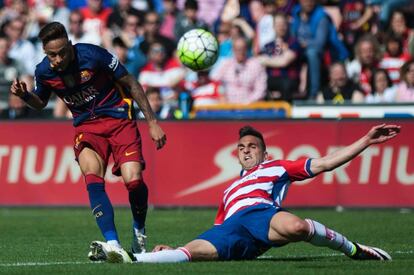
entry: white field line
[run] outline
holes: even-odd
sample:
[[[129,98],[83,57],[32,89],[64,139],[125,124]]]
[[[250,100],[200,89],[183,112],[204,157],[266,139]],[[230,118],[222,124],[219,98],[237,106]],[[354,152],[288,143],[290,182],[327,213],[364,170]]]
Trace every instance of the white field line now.
[[[69,261],[67,262],[28,262],[6,263],[0,263],[0,267],[14,267],[37,266],[43,266],[64,265],[76,265],[95,264],[99,264],[102,262],[87,262],[73,261]],[[293,255],[280,257],[284,259],[289,258],[296,259],[294,258],[315,257],[334,257],[341,256],[342,258],[343,254],[341,253],[326,253],[322,254],[302,255]],[[394,254],[414,254],[414,250],[409,250],[411,251],[395,251],[390,253],[391,255]],[[273,259],[277,260],[279,258],[276,256],[269,256],[263,255],[265,256],[260,256],[259,259]]]
[[[85,262],[73,261],[69,261],[67,262],[27,262],[7,263],[0,263],[0,267],[15,267],[34,266],[43,266],[62,265],[76,265],[91,264],[95,264],[98,262]]]

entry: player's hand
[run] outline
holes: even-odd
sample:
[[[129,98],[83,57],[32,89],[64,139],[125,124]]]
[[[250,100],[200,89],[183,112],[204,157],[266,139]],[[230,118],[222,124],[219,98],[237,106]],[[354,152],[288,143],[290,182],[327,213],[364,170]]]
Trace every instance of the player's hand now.
[[[150,122],[149,125],[149,129],[152,139],[156,144],[157,149],[161,149],[166,143],[166,136],[165,134],[159,125],[155,122]]]
[[[19,97],[23,97],[27,92],[28,94],[26,83],[22,81],[18,80],[20,79],[15,79],[12,84],[10,88],[10,92],[15,95]]]
[[[380,125],[375,126],[368,132],[367,136],[369,144],[375,144],[382,143],[388,140],[393,138],[400,132],[401,126],[395,125],[390,125],[382,124]]]
[[[152,251],[152,252],[156,252],[164,250],[173,250],[173,248],[167,245],[165,245],[159,244],[161,245],[156,245]]]

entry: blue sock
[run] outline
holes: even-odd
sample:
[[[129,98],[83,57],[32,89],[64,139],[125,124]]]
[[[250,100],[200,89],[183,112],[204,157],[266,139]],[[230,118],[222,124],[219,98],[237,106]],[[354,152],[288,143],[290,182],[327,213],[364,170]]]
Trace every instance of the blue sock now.
[[[99,227],[104,237],[107,241],[114,240],[119,241],[115,226],[114,219],[114,213],[112,205],[105,191],[105,187],[103,183],[92,183],[87,185],[87,189],[89,194],[90,205],[94,216]]]

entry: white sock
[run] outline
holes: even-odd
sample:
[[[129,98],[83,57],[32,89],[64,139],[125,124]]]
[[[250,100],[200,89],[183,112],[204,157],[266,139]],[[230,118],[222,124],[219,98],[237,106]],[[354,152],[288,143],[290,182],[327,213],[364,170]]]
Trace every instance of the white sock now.
[[[341,234],[332,230],[328,228],[322,224],[316,221],[308,219],[304,220],[309,224],[310,228],[310,232],[307,241],[312,244],[316,246],[321,246],[328,247],[332,249],[340,251],[347,255],[352,255],[356,252],[356,248],[354,244]]]
[[[191,255],[187,249],[183,247],[181,247],[174,250],[162,250],[162,251],[146,253],[134,254],[134,258],[135,257],[137,262],[152,263],[173,263],[186,262],[191,261]]]
[[[119,248],[121,248],[121,246],[118,240],[110,240],[108,241],[107,242],[107,243],[113,246],[115,246]]]

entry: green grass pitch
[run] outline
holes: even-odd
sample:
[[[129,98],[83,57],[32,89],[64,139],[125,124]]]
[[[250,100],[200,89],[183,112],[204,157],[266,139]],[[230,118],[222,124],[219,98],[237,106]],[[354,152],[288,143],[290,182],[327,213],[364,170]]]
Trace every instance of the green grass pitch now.
[[[178,264],[120,264],[90,263],[87,258],[89,244],[92,240],[101,239],[99,232],[89,209],[85,208],[4,208],[0,209],[0,274],[7,274],[184,274],[336,274],[414,274],[414,215],[410,210],[402,211],[397,209],[383,210],[347,210],[340,212],[325,209],[297,210],[291,211],[301,217],[313,218],[346,235],[349,239],[358,241],[365,244],[378,246],[389,252],[393,258],[393,262],[361,262],[353,261],[337,252],[324,248],[314,247],[305,243],[297,243],[268,251],[262,258],[253,261],[213,262],[205,262]],[[149,211],[147,221],[147,232],[149,236],[149,249],[159,243],[177,246],[184,244],[212,225],[216,210],[210,209],[157,209]],[[116,222],[123,246],[129,247],[131,238],[131,217],[130,210],[126,208],[115,208]]]

